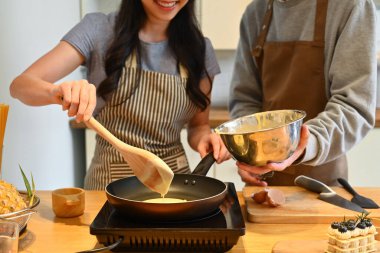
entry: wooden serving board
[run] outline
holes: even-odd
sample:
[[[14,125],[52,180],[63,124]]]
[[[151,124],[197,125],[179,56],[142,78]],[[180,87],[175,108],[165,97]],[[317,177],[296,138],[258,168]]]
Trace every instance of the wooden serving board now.
[[[303,253],[307,252],[308,253],[322,253],[326,252],[328,243],[327,244],[327,240],[297,240],[291,241],[293,240],[289,240],[285,241],[280,241],[275,244],[272,250],[272,253]],[[377,242],[377,250],[372,252],[375,253],[379,253],[380,251],[380,242]]]
[[[279,186],[267,187],[270,188],[275,188],[281,190],[287,199],[284,205],[276,207],[271,207],[266,204],[258,204],[251,199],[251,194],[265,189],[263,187],[251,186],[243,188],[243,194],[246,205],[248,221],[258,223],[276,224],[287,223],[297,224],[304,223],[330,223],[334,221],[342,221],[345,215],[346,219],[347,219],[356,217],[359,213],[339,207],[333,205],[318,199],[318,194],[297,186]],[[380,188],[371,188],[355,187],[358,193],[362,195],[370,198],[380,205]],[[342,188],[338,187],[332,187],[339,195],[351,201],[352,196]],[[366,209],[370,213],[370,217],[375,218],[380,218],[380,209]]]

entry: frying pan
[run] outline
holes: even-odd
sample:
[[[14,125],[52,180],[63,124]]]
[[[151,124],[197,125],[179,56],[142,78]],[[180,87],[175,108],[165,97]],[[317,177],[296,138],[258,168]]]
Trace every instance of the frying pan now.
[[[203,217],[206,217],[218,211],[219,206],[224,199],[227,192],[227,185],[223,182],[219,180],[205,176],[215,161],[212,153],[209,154],[203,158],[191,174],[175,174],[168,192],[165,197],[170,198],[185,199],[187,202],[171,203],[152,203],[144,202],[144,200],[162,197],[156,192],[154,192],[145,186],[134,176],[117,180],[110,183],[106,186],[106,193],[108,201],[117,211],[125,215],[151,221],[167,222],[192,220]]]

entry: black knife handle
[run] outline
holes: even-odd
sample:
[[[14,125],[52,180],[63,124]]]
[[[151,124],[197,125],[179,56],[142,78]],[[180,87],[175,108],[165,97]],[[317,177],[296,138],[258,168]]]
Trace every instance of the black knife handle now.
[[[336,193],[332,189],[323,183],[319,181],[309,177],[303,175],[299,175],[294,181],[295,185],[297,185],[307,189],[316,193]]]
[[[350,193],[355,196],[355,195],[359,195],[358,194],[345,179],[341,178],[338,178],[337,181]]]

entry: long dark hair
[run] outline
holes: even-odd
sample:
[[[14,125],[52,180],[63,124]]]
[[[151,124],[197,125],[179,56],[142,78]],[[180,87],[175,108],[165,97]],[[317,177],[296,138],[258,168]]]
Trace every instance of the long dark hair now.
[[[210,103],[210,99],[201,90],[199,85],[202,76],[205,72],[211,83],[210,79],[205,68],[205,55],[206,47],[204,38],[199,28],[197,20],[195,16],[195,0],[190,0],[180,11],[170,23],[167,31],[169,48],[174,52],[178,65],[184,66],[188,73],[188,77],[186,91],[191,100],[203,111]],[[101,97],[105,98],[117,88],[119,79],[126,60],[132,52],[136,52],[137,58],[137,64],[141,64],[140,55],[141,47],[139,37],[139,31],[146,22],[147,17],[140,0],[123,0],[115,21],[114,36],[106,54],[105,65],[105,69],[107,77],[100,85],[97,92]]]

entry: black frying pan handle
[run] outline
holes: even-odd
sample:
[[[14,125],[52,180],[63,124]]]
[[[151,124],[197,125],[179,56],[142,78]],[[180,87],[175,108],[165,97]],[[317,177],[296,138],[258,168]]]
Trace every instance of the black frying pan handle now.
[[[353,196],[358,195],[358,194],[346,180],[342,178],[338,178],[337,180],[347,191],[353,195]]]
[[[88,250],[77,252],[75,253],[91,253],[100,252],[109,251],[117,247],[124,239],[123,237],[120,237],[117,241],[107,246],[100,248],[99,248]]]
[[[214,155],[213,157],[213,152],[211,152],[205,156],[199,163],[191,174],[197,175],[201,175],[206,176],[206,175],[213,164],[214,164],[215,160]]]

